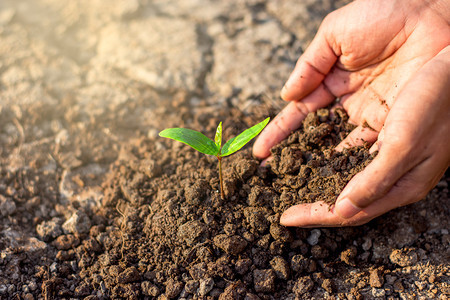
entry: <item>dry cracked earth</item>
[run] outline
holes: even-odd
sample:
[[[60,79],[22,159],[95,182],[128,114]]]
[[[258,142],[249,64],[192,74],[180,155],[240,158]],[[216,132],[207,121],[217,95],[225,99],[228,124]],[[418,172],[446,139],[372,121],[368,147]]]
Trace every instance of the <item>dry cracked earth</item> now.
[[[450,296],[449,236],[450,206],[448,187],[450,177],[446,175],[424,201],[391,212],[361,227],[338,229],[289,229],[289,239],[280,241],[272,229],[287,230],[276,225],[278,215],[269,209],[270,226],[257,233],[236,213],[233,218],[243,224],[242,230],[226,220],[223,230],[220,216],[210,217],[205,212],[195,221],[193,241],[199,239],[207,224],[217,230],[189,249],[190,240],[173,241],[172,248],[149,252],[153,257],[141,256],[140,243],[158,248],[156,237],[164,235],[156,226],[157,209],[176,211],[184,221],[191,219],[175,206],[188,198],[189,185],[204,174],[190,175],[171,190],[166,186],[155,186],[162,174],[178,174],[184,166],[167,162],[167,152],[186,151],[183,160],[204,166],[211,163],[176,145],[160,141],[156,134],[163,128],[204,126],[200,129],[211,134],[218,121],[226,121],[228,137],[267,115],[273,116],[284,105],[278,97],[279,90],[325,15],[349,1],[313,0],[298,1],[290,0],[113,0],[109,1],[1,0],[0,5],[0,299],[113,299],[117,298],[184,299],[446,299]],[[213,180],[207,183],[206,202],[214,198],[213,188],[217,183]],[[243,184],[238,198],[252,195],[250,184]],[[173,255],[191,259],[198,264],[178,263]],[[231,235],[241,249],[236,252],[228,243]],[[152,241],[147,244],[136,237],[140,227],[145,231],[138,238]],[[218,272],[219,262],[226,262],[227,269]],[[171,199],[166,207],[157,207],[165,198]],[[201,275],[191,271],[204,263]]]

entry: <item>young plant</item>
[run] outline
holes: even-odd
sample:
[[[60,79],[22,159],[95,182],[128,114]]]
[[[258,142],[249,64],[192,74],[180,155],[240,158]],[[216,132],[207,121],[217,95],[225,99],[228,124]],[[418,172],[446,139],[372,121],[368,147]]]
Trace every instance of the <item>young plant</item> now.
[[[269,122],[270,118],[266,118],[265,120],[247,129],[237,136],[229,140],[222,146],[222,122],[220,122],[217,128],[214,141],[197,131],[191,129],[181,128],[171,128],[160,131],[159,136],[172,139],[186,144],[200,152],[209,155],[216,156],[218,160],[220,188],[222,199],[225,199],[223,186],[222,165],[222,158],[230,155],[238,151],[246,144],[260,133]]]

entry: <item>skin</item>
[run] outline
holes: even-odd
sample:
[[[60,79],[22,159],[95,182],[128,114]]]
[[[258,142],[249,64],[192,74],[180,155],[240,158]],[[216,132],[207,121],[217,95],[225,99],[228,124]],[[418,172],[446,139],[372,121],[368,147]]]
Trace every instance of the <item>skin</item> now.
[[[253,153],[257,158],[268,158],[271,148],[300,126],[307,114],[331,103],[337,98],[341,99],[337,105],[342,106],[348,113],[350,122],[357,126],[335,150],[339,151],[346,147],[360,145],[365,141],[373,144],[371,151],[380,151],[375,159],[348,183],[331,209],[322,203],[304,204],[294,206],[285,211],[280,220],[282,225],[308,227],[360,225],[394,208],[419,201],[435,186],[450,164],[450,0],[426,1],[358,0],[326,16],[316,36],[299,60],[281,92],[281,97],[289,103],[264,130],[254,144]]]

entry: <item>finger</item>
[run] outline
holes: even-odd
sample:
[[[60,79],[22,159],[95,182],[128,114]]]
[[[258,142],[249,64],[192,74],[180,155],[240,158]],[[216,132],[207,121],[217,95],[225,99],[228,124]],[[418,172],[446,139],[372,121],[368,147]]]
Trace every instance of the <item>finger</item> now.
[[[379,133],[377,139],[377,141],[373,144],[369,150],[369,151],[371,154],[377,151],[379,151],[383,143],[384,137],[384,126]]]
[[[266,167],[268,163],[272,160],[273,160],[273,156],[269,155],[271,156],[269,156],[263,160],[260,164],[261,167]]]
[[[281,98],[287,101],[300,100],[309,94],[317,88],[323,80],[337,60],[337,59],[340,54],[335,52],[332,48],[327,38],[328,32],[330,26],[327,18],[325,18],[312,42],[303,54],[299,59],[292,73],[288,79],[281,92]]]
[[[309,112],[311,112],[326,106],[334,100],[334,96],[321,84],[316,90],[301,101],[294,101],[289,103],[266,127],[260,134],[254,144],[253,149],[253,155],[258,158],[265,158],[270,155],[270,149],[281,141],[294,131],[299,128],[302,122]]]
[[[381,129],[390,110],[390,107],[384,99],[372,88],[363,88],[365,89],[360,89],[353,93],[347,94],[340,98],[340,104],[346,111],[349,116],[349,123],[357,125],[363,125],[364,123],[377,131],[381,130]]]
[[[347,135],[347,137],[341,142],[339,144],[335,149],[337,151],[341,151],[345,148],[350,148],[356,146],[361,146],[367,143],[373,143],[377,140],[378,132],[365,122],[364,124],[357,127]]]
[[[320,202],[301,204],[293,206],[286,210],[282,215],[280,219],[280,224],[284,226],[311,227],[328,227],[341,226],[354,225],[358,223],[357,220],[361,219],[365,220],[364,211],[351,219],[345,219],[334,213],[332,209],[330,210],[329,205],[321,201]]]

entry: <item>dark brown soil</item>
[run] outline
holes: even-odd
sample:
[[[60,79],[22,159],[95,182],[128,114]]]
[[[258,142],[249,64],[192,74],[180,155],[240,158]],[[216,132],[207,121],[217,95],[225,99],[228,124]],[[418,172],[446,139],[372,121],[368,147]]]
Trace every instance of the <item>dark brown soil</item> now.
[[[286,208],[294,204],[322,200],[331,204],[350,178],[373,158],[363,146],[337,153],[332,150],[352,128],[342,110],[321,110],[308,116],[300,129],[272,150],[273,159],[266,168],[250,156],[250,147],[224,160],[225,200],[220,198],[216,158],[200,154],[183,144],[154,136],[133,139],[115,155],[113,142],[96,130],[94,124],[63,147],[50,148],[53,157],[37,157],[30,166],[44,164],[48,159],[57,161],[57,173],[31,168],[14,171],[2,170],[0,188],[3,214],[9,216],[2,220],[0,271],[0,299],[21,298],[60,299],[64,298],[115,299],[119,298],[198,299],[299,299],[342,297],[353,299],[406,295],[415,290],[417,283],[424,289],[433,286],[428,295],[445,297],[448,292],[448,261],[442,261],[442,253],[448,253],[448,232],[430,230],[427,219],[429,212],[444,219],[449,210],[447,202],[432,211],[426,211],[427,205],[418,204],[386,215],[364,226],[354,228],[316,229],[285,228],[279,224],[279,217]],[[225,139],[230,138],[266,116],[267,109],[256,109],[248,116],[233,108],[215,111],[200,107],[194,114],[179,101],[182,118],[162,99],[157,105],[161,118],[151,120],[156,123],[168,119],[167,126],[198,128],[212,137],[217,122],[224,119]],[[99,192],[101,203],[95,206],[88,196],[68,202],[61,198],[60,177],[73,184],[72,191],[88,189]],[[428,197],[427,204],[448,197],[448,175]],[[107,175],[85,166],[94,164],[101,166],[112,164]],[[66,153],[79,153],[76,160],[68,160]],[[75,164],[67,174],[64,164]],[[132,115],[134,104],[125,110]],[[22,238],[14,232],[25,233]]]

